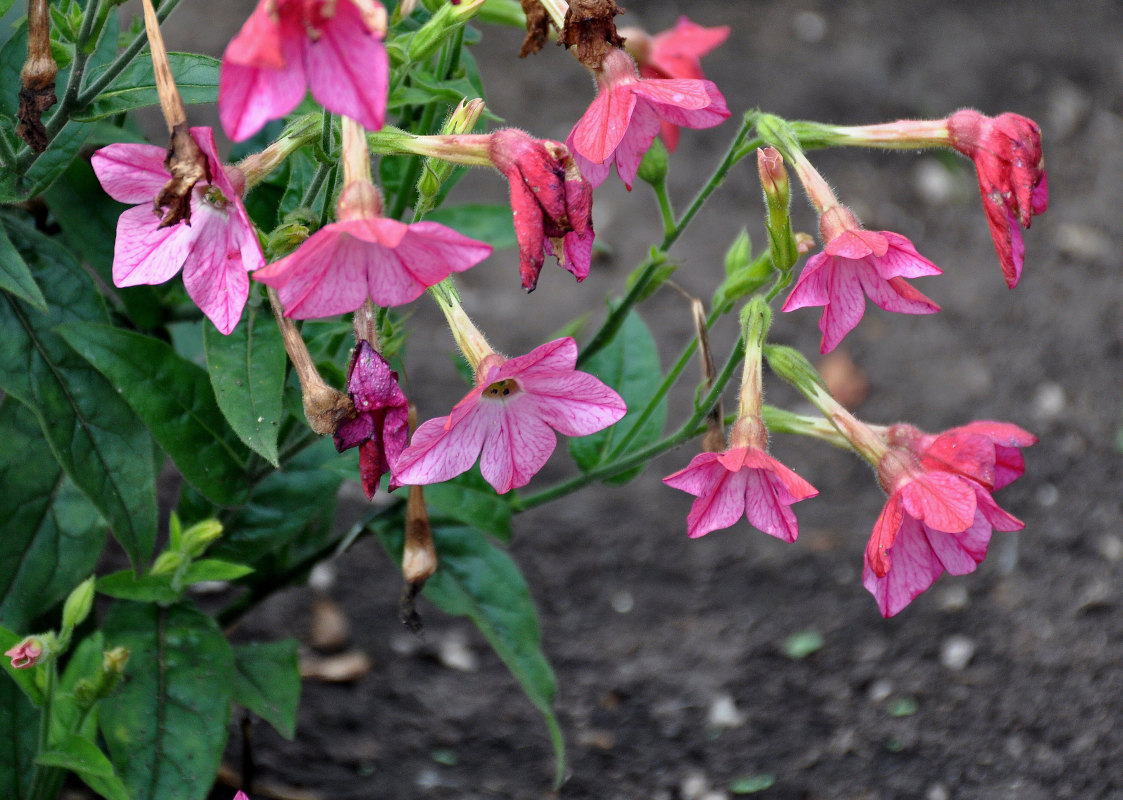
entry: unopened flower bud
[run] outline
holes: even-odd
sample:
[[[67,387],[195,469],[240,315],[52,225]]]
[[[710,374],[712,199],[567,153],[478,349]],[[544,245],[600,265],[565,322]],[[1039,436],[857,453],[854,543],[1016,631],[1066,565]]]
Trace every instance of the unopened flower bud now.
[[[64,604],[62,616],[62,628],[64,632],[72,630],[84,621],[91,611],[95,594],[94,578],[90,577],[78,585],[69,595]]]
[[[744,227],[741,231],[727,250],[724,259],[724,268],[727,276],[731,276],[750,265],[752,249],[750,236]]]
[[[468,99],[464,97],[457,106],[450,114],[442,127],[441,133],[451,135],[466,134],[474,130],[485,107],[485,102],[479,98]]]
[[[192,559],[200,557],[210,545],[222,535],[223,525],[217,519],[207,519],[191,526],[183,534],[181,551]]]
[[[126,647],[119,646],[103,652],[103,671],[119,675],[123,674],[131,653]]]
[[[772,147],[758,148],[758,170],[767,208],[766,225],[769,235],[771,256],[775,267],[782,272],[788,272],[798,259],[798,253],[792,233],[789,211],[790,203],[790,188],[788,178],[780,152]]]
[[[458,4],[448,3],[441,6],[425,24],[413,34],[409,46],[409,58],[414,61],[424,61],[434,54],[455,31],[473,17],[484,4],[485,0],[462,0]]]
[[[764,348],[764,354],[773,372],[791,384],[807,397],[820,389],[826,389],[821,376],[811,363],[798,351],[790,347],[779,345],[769,345]]]
[[[665,181],[668,170],[668,151],[660,139],[656,138],[651,146],[641,160],[637,174],[640,179],[654,186],[660,185]]]
[[[297,218],[301,209],[290,215],[290,219],[279,226],[270,233],[265,243],[265,250],[274,261],[292,252],[311,235],[311,228],[306,220]]]
[[[175,551],[165,551],[158,556],[149,573],[151,576],[169,575],[173,574],[183,565],[185,560],[182,553]]]

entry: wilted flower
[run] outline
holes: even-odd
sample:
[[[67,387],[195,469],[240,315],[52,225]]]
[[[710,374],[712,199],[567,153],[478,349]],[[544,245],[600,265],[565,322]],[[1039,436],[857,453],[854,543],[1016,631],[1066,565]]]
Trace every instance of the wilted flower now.
[[[11,666],[16,669],[24,669],[33,667],[37,663],[43,652],[42,642],[36,637],[32,636],[25,639],[5,652],[5,656],[11,658]]]
[[[236,173],[228,174],[219,160],[212,129],[204,127],[191,128],[191,134],[207,159],[209,178],[196,183],[190,194],[190,218],[162,228],[160,215],[153,208],[153,201],[171,177],[164,165],[166,150],[155,145],[116,143],[96,151],[90,161],[104,190],[117,201],[136,205],[122,213],[118,221],[112,273],[116,287],[165,283],[182,269],[184,285],[190,297],[223,334],[230,334],[240,318],[248,295],[249,280],[247,272],[264,266],[264,259],[256,235],[232,178]]]

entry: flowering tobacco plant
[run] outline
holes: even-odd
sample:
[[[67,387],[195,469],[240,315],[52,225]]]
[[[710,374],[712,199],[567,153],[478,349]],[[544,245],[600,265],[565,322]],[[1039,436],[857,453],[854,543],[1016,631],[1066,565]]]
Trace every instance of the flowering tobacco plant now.
[[[700,59],[727,41],[732,29],[681,19],[670,32],[616,31],[612,0],[401,1],[390,14],[375,0],[262,0],[221,56],[166,52],[160,28],[177,2],[142,2],[144,32],[121,35],[109,6],[96,0],[57,12],[34,0],[21,35],[3,46],[9,65],[26,50],[19,129],[0,126],[0,433],[10,445],[0,452],[0,629],[8,725],[0,783],[20,800],[54,800],[69,771],[106,799],[204,800],[225,752],[234,702],[293,738],[301,678],[296,642],[248,643],[226,638],[244,615],[361,536],[375,536],[402,567],[400,618],[416,631],[433,606],[478,623],[545,720],[564,779],[564,737],[553,708],[557,685],[543,648],[532,597],[506,549],[521,513],[598,482],[624,485],[664,453],[683,446],[664,484],[692,495],[686,534],[753,528],[798,547],[797,502],[836,502],[786,465],[782,434],[806,436],[855,452],[873,467],[886,502],[865,548],[863,582],[884,617],[900,614],[943,574],[965,575],[983,561],[993,533],[1024,527],[993,495],[1026,472],[1021,450],[1037,440],[1015,423],[976,420],[933,435],[910,423],[867,425],[839,405],[805,357],[779,341],[771,315],[821,305],[821,352],[833,351],[862,320],[867,299],[888,312],[931,315],[940,308],[907,281],[942,274],[903,233],[863,227],[811,162],[821,147],[940,147],[972,158],[1005,278],[1012,288],[1023,274],[1023,231],[1048,203],[1039,128],[1023,116],[960,110],[943,119],[844,127],[729,111],[723,90],[703,75]],[[598,92],[563,144],[511,123],[491,130],[484,82],[466,45],[486,40],[491,24],[526,24],[524,55],[539,50],[554,28],[564,48],[540,52],[578,79],[591,70]],[[629,190],[640,180],[652,187],[663,232],[601,314],[586,277],[611,278],[594,254],[595,199],[613,165]],[[723,273],[690,251],[670,252],[719,186],[740,171],[763,190],[766,236],[754,251],[747,229],[729,248]],[[661,361],[673,323],[651,332],[640,312],[680,263],[717,286],[711,304],[688,298],[693,330],[670,368]],[[678,214],[671,199],[668,151],[684,136],[730,136],[727,152]],[[551,336],[536,330],[531,298],[548,255],[576,278],[537,291],[575,293],[582,317]],[[448,198],[473,166],[506,180],[506,202],[457,204]],[[765,361],[819,410],[817,418],[764,404]],[[335,529],[335,498],[350,480],[375,502],[350,532]],[[212,102],[240,160],[224,165],[213,131],[189,125],[189,104]],[[793,224],[788,171],[794,170],[818,217],[820,244]],[[413,341],[419,306],[438,305],[455,348]],[[131,113],[158,103],[169,138],[139,144]],[[709,335],[740,310],[741,333],[716,370]],[[485,335],[474,321],[498,307],[527,325]],[[432,374],[453,375],[449,354],[468,374],[468,390],[437,391]],[[129,558],[129,568],[108,572],[107,537]],[[722,402],[740,368],[737,414],[725,419]],[[682,375],[696,351],[705,369],[697,391]],[[503,337],[525,354],[506,357],[488,344]],[[190,589],[201,583],[219,591],[201,605]]]

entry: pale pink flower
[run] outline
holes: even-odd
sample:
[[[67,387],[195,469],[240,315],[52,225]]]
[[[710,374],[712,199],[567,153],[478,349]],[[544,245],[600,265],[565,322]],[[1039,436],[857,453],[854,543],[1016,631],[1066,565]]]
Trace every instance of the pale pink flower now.
[[[944,574],[961,575],[973,572],[985,557],[993,530],[1009,531],[1022,529],[1024,523],[1001,509],[994,501],[987,487],[963,475],[928,467],[906,448],[892,447],[878,466],[879,477],[890,496],[874,527],[865,555],[863,585],[873,594],[884,617],[894,616]]]
[[[336,449],[340,452],[356,446],[360,448],[359,468],[362,487],[368,499],[372,499],[383,474],[391,471],[408,440],[408,401],[398,384],[398,374],[390,368],[386,360],[365,339],[360,341],[352,353],[347,382],[347,392],[355,407],[356,417],[339,425],[334,434]]]
[[[667,80],[639,78],[634,60],[623,49],[616,49],[605,56],[602,67],[597,73],[598,95],[571,132],[566,143],[587,180],[596,187],[607,178],[613,163],[626,186],[631,189],[640,163],[659,131],[661,121],[690,128],[708,128],[719,124],[730,116],[726,101],[714,83],[708,80],[680,79]]]
[[[285,116],[297,106],[310,88],[314,99],[331,112],[353,118],[370,131],[383,127],[388,89],[389,61],[382,39],[385,33],[385,11],[376,0],[261,0],[239,33],[229,43],[222,59],[218,105],[223,128],[234,141],[242,141],[257,132],[269,120]]]
[[[862,229],[850,211],[841,206],[833,206],[823,213],[820,224],[825,245],[823,252],[809,258],[795,286],[781,309],[786,312],[809,306],[824,306],[818,325],[822,333],[821,353],[831,352],[860,321],[865,311],[865,296],[885,311],[913,314],[930,314],[938,311],[940,307],[903,279],[941,274],[941,270],[919,254],[907,237],[888,231],[876,232]]]
[[[497,131],[489,137],[489,157],[495,166],[509,180],[515,230],[520,252],[520,270],[523,288],[529,291],[535,289],[546,254],[556,255],[561,265],[581,281],[588,276],[594,235],[592,224],[592,187],[582,176],[567,150],[557,142],[536,139],[518,129],[509,128]]]
[[[28,637],[5,652],[5,656],[11,659],[11,666],[16,669],[26,669],[35,666],[43,652],[42,644],[37,637]]]
[[[947,123],[950,142],[953,147],[974,160],[985,213],[1004,276],[1009,287],[1013,288],[1019,281],[1024,259],[1024,243],[1021,228],[1030,228],[1032,216],[1042,214],[1048,206],[1048,189],[1039,127],[1033,120],[1013,113],[1005,113],[993,118],[971,109],[965,109],[948,116]]]
[[[339,202],[340,220],[317,231],[294,252],[254,274],[254,279],[277,289],[286,316],[299,319],[326,317],[354,311],[368,299],[383,307],[402,305],[416,299],[429,287],[447,278],[451,273],[464,271],[489,256],[493,248],[435,222],[405,223],[376,215],[373,210],[381,207],[381,201],[353,202],[346,196],[376,193],[370,183],[358,182],[346,188]]]
[[[716,453],[704,452],[694,457],[687,467],[663,479],[663,483],[696,496],[687,520],[688,535],[694,539],[715,530],[730,527],[743,516],[756,528],[783,541],[794,542],[799,534],[796,516],[789,507],[797,501],[816,496],[818,492],[812,485],[758,447],[743,446]]]
[[[455,406],[449,416],[429,420],[418,428],[393,469],[394,485],[418,485],[444,482],[470,469],[479,457],[482,475],[500,494],[525,485],[544,465],[556,446],[555,431],[567,436],[589,435],[616,423],[627,411],[623,400],[615,391],[588,373],[575,370],[578,349],[573,339],[566,337],[542,345],[525,355],[509,359],[493,354],[484,358],[477,371],[477,385]]]
[[[703,80],[705,76],[700,63],[700,58],[721,45],[728,37],[731,30],[729,26],[705,27],[693,22],[681,15],[673,29],[650,36],[638,28],[626,28],[618,32],[626,38],[625,49],[635,58],[642,78]],[[672,152],[676,149],[679,139],[679,127],[668,122],[662,122],[660,134],[668,150]]]
[[[119,287],[165,283],[182,269],[184,285],[190,297],[223,334],[229,334],[239,321],[248,295],[249,282],[247,272],[265,265],[258,239],[235,186],[218,157],[212,129],[204,127],[191,128],[191,134],[207,159],[209,179],[197,182],[190,197],[190,219],[162,228],[160,214],[153,207],[153,200],[171,178],[164,165],[166,149],[152,145],[116,143],[95,151],[90,161],[104,190],[117,201],[136,205],[122,213],[118,222],[112,271],[114,284]]]

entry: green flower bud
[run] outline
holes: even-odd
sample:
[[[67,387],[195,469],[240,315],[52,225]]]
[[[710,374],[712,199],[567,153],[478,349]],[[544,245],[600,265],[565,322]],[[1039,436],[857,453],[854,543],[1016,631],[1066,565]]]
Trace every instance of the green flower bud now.
[[[166,551],[158,557],[149,574],[153,576],[166,575],[174,574],[184,563],[185,559],[182,553],[175,551]]]
[[[94,579],[92,576],[75,587],[67,598],[64,604],[62,616],[62,629],[65,635],[79,625],[91,612],[95,594]]]
[[[751,260],[751,240],[746,229],[742,228],[741,232],[735,239],[726,252],[724,262],[726,276],[732,276],[749,265]]]
[[[668,170],[668,152],[660,139],[656,138],[651,146],[645,154],[639,166],[637,174],[640,179],[654,186],[662,184],[665,180]]]
[[[181,552],[191,559],[197,558],[203,554],[210,544],[220,537],[223,531],[223,526],[218,520],[208,519],[193,525],[183,533]]]

